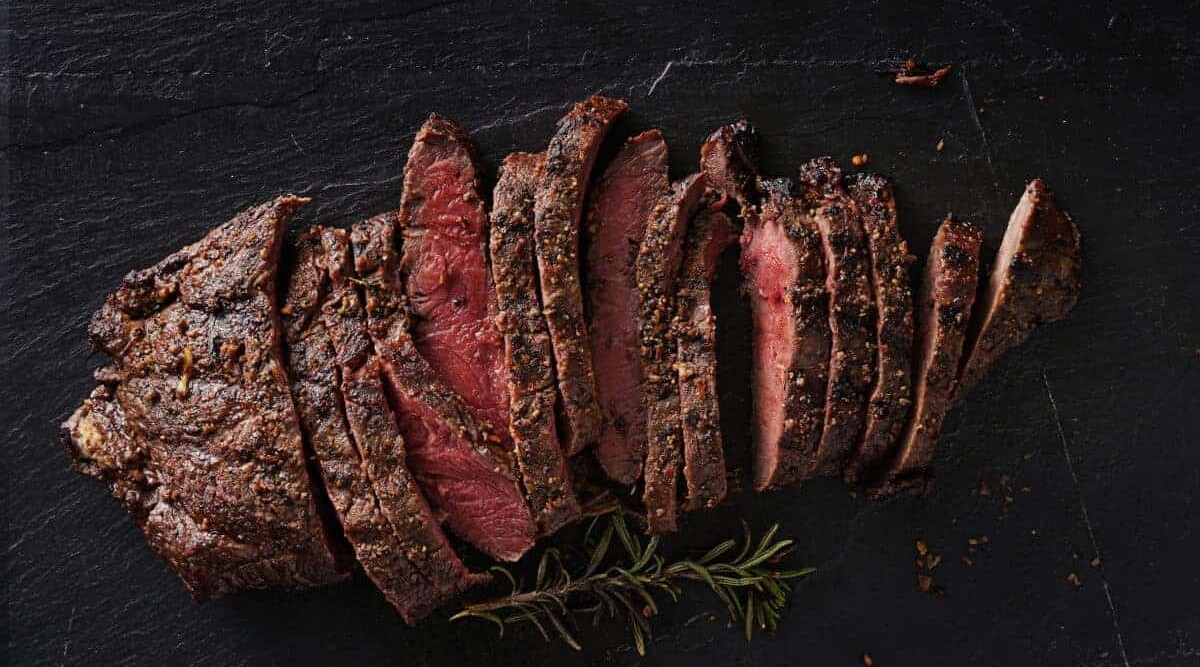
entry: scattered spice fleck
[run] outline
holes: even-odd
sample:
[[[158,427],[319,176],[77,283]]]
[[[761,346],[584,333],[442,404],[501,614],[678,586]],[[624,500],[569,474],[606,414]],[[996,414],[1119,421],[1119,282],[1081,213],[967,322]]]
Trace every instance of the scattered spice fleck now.
[[[929,558],[927,562],[928,569],[932,570],[940,564],[941,560],[941,556],[936,554],[932,554]]]
[[[1102,561],[1101,560],[1099,556],[1095,556],[1090,562],[1093,568],[1094,567],[1098,567],[1100,566]]]
[[[965,565],[970,566],[974,565],[974,560],[969,557],[964,555],[960,558]]]
[[[985,481],[981,481],[978,491],[978,495],[983,496],[990,496],[990,490],[988,486]]]
[[[1074,572],[1071,572],[1067,577],[1067,579],[1071,584],[1077,588],[1082,587],[1082,581],[1078,575]]]
[[[918,574],[917,579],[918,589],[922,592],[929,592],[932,587],[932,579],[929,575],[923,574]]]
[[[939,140],[935,147],[937,151],[942,151],[944,147],[945,144],[944,139],[939,139]]]
[[[1029,486],[1022,486],[1020,490],[1024,493],[1028,493],[1032,491],[1032,488]]]
[[[1045,101],[1046,97],[1045,95],[1038,95],[1038,100],[1041,101]]]
[[[857,154],[852,156],[851,161],[852,165],[856,167],[861,167],[866,165],[868,161],[868,155],[864,153],[865,154]]]

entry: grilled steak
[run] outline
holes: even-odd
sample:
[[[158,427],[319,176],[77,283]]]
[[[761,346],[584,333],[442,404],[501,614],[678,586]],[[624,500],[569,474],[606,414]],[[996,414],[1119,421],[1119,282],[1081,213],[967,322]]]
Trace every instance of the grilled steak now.
[[[877,493],[883,495],[914,487],[925,488],[930,480],[930,465],[943,420],[948,409],[978,283],[981,232],[973,225],[948,217],[939,228],[930,250],[919,297],[918,356],[915,367],[916,377],[912,414],[904,432],[898,453]]]
[[[751,203],[750,199],[756,194],[757,180],[757,164],[760,139],[757,129],[745,119],[720,127],[701,146],[701,168],[708,178],[710,187],[728,197],[734,198],[744,210]]]
[[[628,139],[595,184],[591,194],[586,228],[589,236],[585,283],[590,320],[589,333],[602,426],[595,450],[596,456],[607,476],[623,484],[632,484],[640,477],[646,453],[645,411],[642,401],[643,378],[640,358],[635,261],[647,220],[653,208],[669,190],[667,146],[659,130],[651,130]]]
[[[638,290],[638,306],[640,349],[643,371],[647,429],[647,454],[644,466],[644,500],[647,511],[647,530],[652,533],[673,532],[676,528],[676,489],[681,459],[681,410],[678,378],[676,370],[677,350],[672,328],[676,305],[675,286],[681,261],[683,236],[688,223],[696,214],[703,203],[706,181],[702,173],[685,178],[672,186],[671,193],[659,201],[651,212],[635,262],[635,273]]]
[[[436,512],[444,516],[452,531],[488,554],[504,560],[516,560],[532,546],[537,526],[524,501],[511,451],[502,445],[502,438],[477,421],[471,409],[458,394],[449,389],[418,350],[410,333],[413,316],[400,284],[398,253],[394,246],[394,214],[382,214],[355,226],[352,237],[356,270],[363,284],[370,335],[380,356],[404,441],[408,445],[407,462]]]
[[[818,158],[804,165],[799,174],[805,190],[804,198],[820,230],[827,271],[826,282],[830,297],[829,304],[831,343],[824,427],[818,452],[816,475],[831,475],[840,473],[862,438],[873,380],[876,307],[872,293],[867,241],[862,226],[858,209],[843,187],[841,170],[831,158]]]
[[[275,276],[283,230],[306,199],[287,195],[246,211],[151,268],[130,273],[92,319],[88,332],[92,347],[113,356],[113,364],[96,372],[100,385],[64,425],[64,440],[77,471],[106,481],[136,519],[152,548],[168,561],[196,600],[212,599],[240,589],[275,586],[302,588],[343,580],[318,514],[305,460],[301,432],[281,354],[282,334],[274,305]]]
[[[694,217],[686,233],[678,282],[676,316],[674,328],[677,345],[679,394],[681,407],[685,478],[687,485],[687,500],[684,506],[687,510],[715,507],[725,496],[727,488],[725,459],[721,435],[716,373],[716,322],[711,303],[711,285],[721,253],[736,237],[731,221],[722,212],[705,210]]]
[[[449,546],[404,467],[404,446],[383,395],[377,365],[370,363],[371,345],[366,335],[363,310],[353,286],[341,273],[343,266],[329,266],[338,271],[339,283],[331,289],[327,265],[340,262],[321,245],[321,228],[310,228],[300,234],[292,246],[292,273],[281,309],[286,337],[292,391],[304,433],[319,464],[325,490],[346,536],[365,572],[410,625],[416,623],[473,579]],[[349,262],[347,243],[341,230],[329,230],[324,233],[342,236],[343,262]]]
[[[870,254],[870,275],[877,311],[875,334],[877,357],[874,386],[870,396],[864,432],[857,453],[845,472],[848,481],[860,480],[887,458],[903,430],[911,402],[911,352],[913,335],[912,296],[909,270],[913,259],[899,230],[891,181],[883,176],[864,174],[848,177],[847,187],[858,207]]]
[[[826,267],[819,229],[802,201],[793,195],[793,184],[785,179],[763,182],[761,212],[748,218],[741,239],[741,264],[752,313],[754,350],[752,380],[755,454],[754,487],[759,490],[802,481],[813,475],[824,421],[830,347],[829,298],[826,283]]]
[[[509,424],[528,501],[543,533],[550,534],[580,514],[565,456],[558,443],[554,409],[555,395],[552,347],[538,299],[536,265],[533,253],[533,197],[543,157],[538,155],[520,153],[508,156],[502,166],[494,192],[490,236],[491,261],[500,316],[498,320],[503,337],[510,410]]]
[[[561,429],[567,454],[575,454],[597,439],[600,429],[600,413],[596,398],[592,358],[582,307],[579,259],[579,225],[587,183],[602,141],[613,119],[625,111],[628,105],[623,101],[594,96],[578,104],[560,121],[557,132],[549,144],[535,201],[535,238],[543,311],[551,338],[555,358],[560,404]]]
[[[1039,324],[1064,319],[1074,305],[1082,288],[1080,275],[1082,263],[1080,233],[1074,222],[1055,202],[1050,192],[1040,179],[1035,179],[1027,187],[1011,217],[972,325],[956,394],[961,397],[971,390],[993,364],[1005,351],[1025,341]]]

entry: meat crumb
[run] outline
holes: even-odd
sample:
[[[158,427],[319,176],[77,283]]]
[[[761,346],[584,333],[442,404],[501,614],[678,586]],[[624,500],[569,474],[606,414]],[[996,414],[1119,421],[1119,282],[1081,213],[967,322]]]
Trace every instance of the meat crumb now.
[[[928,548],[926,543],[922,540],[916,540],[916,549],[919,555],[924,556],[928,554]]]
[[[939,139],[939,140],[935,147],[937,151],[942,151],[944,147],[945,144],[944,139]]]
[[[924,74],[920,74],[916,73],[917,66],[913,59],[908,59],[896,74],[894,82],[901,85],[919,85],[929,87],[935,87],[950,73],[952,66],[946,65],[930,73]]]
[[[865,154],[857,154],[851,157],[851,161],[852,165],[856,167],[860,167],[865,166],[868,162],[868,155],[864,153]]]
[[[874,662],[872,656],[868,653],[862,653],[862,662],[865,667],[874,667]]]
[[[1099,567],[1101,564],[1101,560],[1099,556],[1095,556],[1090,562],[1093,568],[1094,567]]]
[[[1071,572],[1067,577],[1067,579],[1071,584],[1077,588],[1082,587],[1082,581],[1078,575],[1074,572]]]
[[[919,590],[924,593],[929,592],[932,586],[932,579],[929,575],[923,574],[918,574],[917,579]]]

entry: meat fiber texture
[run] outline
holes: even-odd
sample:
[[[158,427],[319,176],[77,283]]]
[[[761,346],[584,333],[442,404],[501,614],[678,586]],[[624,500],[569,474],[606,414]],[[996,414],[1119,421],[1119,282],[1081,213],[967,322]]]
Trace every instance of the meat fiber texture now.
[[[298,422],[281,353],[282,333],[274,303],[277,262],[285,226],[307,199],[285,196],[247,210],[151,268],[130,273],[91,321],[88,332],[93,347],[112,356],[112,364],[96,372],[100,385],[64,425],[64,440],[77,471],[104,480],[133,515],[151,547],[169,563],[194,598],[205,601],[240,589],[271,587],[306,588],[344,579],[318,514]]]
[[[589,204],[586,229],[590,241],[587,255],[585,283],[589,321],[589,336],[594,367],[597,397],[602,421],[595,454],[606,475],[622,484],[632,484],[640,477],[646,453],[645,408],[642,402],[644,380],[640,355],[635,262],[647,221],[654,207],[669,190],[667,146],[659,130],[651,130],[628,139],[593,186]]]
[[[932,480],[931,464],[943,421],[948,410],[978,284],[980,248],[983,240],[980,230],[971,224],[948,217],[939,228],[930,250],[918,302],[920,310],[917,333],[918,355],[915,367],[916,378],[912,414],[901,439],[898,452],[882,484],[873,491],[877,497],[911,489],[927,491]]]
[[[499,311],[498,323],[503,336],[510,409],[509,424],[528,501],[543,534],[552,533],[566,523],[580,516],[581,510],[574,491],[567,459],[558,442],[555,414],[555,392],[552,347],[538,297],[536,264],[534,259],[533,196],[544,158],[540,155],[521,153],[508,156],[503,163],[494,192],[490,234],[491,261]]]
[[[599,438],[601,419],[596,394],[592,357],[583,310],[579,255],[580,222],[590,175],[602,142],[613,120],[627,109],[625,101],[593,96],[577,105],[559,122],[557,131],[548,146],[535,200],[535,239],[543,312],[547,322],[555,358],[559,399],[560,432],[567,452],[574,455]]]
[[[1051,193],[1039,178],[1030,182],[1012,215],[979,304],[969,337],[956,393],[961,398],[975,386],[995,361],[1009,349],[1024,342],[1040,324],[1064,319],[1074,305],[1082,289],[1081,271],[1082,267],[1081,236],[1075,222],[1057,205]]]
[[[363,284],[370,335],[384,364],[385,375],[402,434],[408,449],[407,462],[434,510],[444,517],[452,532],[492,556],[507,561],[518,560],[532,545],[537,534],[537,524],[525,502],[512,451],[502,444],[504,438],[476,419],[472,408],[456,393],[450,390],[419,351],[411,334],[413,315],[402,288],[398,252],[394,245],[395,214],[382,214],[355,226],[352,237],[356,272]]]
[[[751,308],[754,346],[752,373],[754,463],[754,488],[761,490],[802,481],[814,475],[824,419],[830,345],[829,308],[825,260],[820,231],[805,205],[794,193],[795,185],[787,179],[763,182],[763,200],[760,213],[748,217],[741,238],[741,267]]]

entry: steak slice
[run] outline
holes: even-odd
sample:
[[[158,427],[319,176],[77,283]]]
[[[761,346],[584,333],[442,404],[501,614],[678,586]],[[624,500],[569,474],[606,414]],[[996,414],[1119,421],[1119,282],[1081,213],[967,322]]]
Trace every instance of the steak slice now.
[[[931,480],[930,467],[935,447],[950,400],[978,284],[979,262],[982,234],[976,226],[947,217],[938,229],[928,257],[918,302],[920,309],[918,328],[919,349],[915,367],[916,377],[912,415],[905,429],[897,455],[875,495],[886,495],[914,487],[927,489]]]
[[[858,207],[869,250],[871,283],[877,311],[875,334],[876,362],[874,387],[871,392],[864,431],[857,453],[846,470],[847,482],[869,477],[871,471],[886,461],[904,428],[911,403],[911,361],[913,334],[913,302],[909,267],[914,259],[899,229],[892,185],[887,177],[871,174],[849,176],[847,187]]]
[[[741,266],[751,307],[754,343],[752,381],[755,450],[754,487],[759,491],[802,481],[813,475],[824,421],[830,347],[830,321],[825,259],[819,229],[803,202],[794,195],[794,184],[786,179],[763,181],[761,213],[748,217],[741,238]]]
[[[644,501],[647,512],[647,529],[651,534],[676,531],[676,500],[678,475],[681,462],[681,409],[678,377],[676,369],[677,351],[672,324],[676,310],[675,287],[681,262],[683,236],[688,223],[701,208],[707,181],[702,174],[695,174],[674,184],[669,195],[659,201],[649,217],[635,263],[635,272],[638,289],[638,305],[640,349],[644,378],[644,401],[646,406],[647,454],[644,466]]]
[[[574,107],[559,123],[556,134],[550,141],[535,200],[534,216],[536,247],[543,310],[554,351],[560,400],[560,424],[567,453],[573,455],[597,439],[600,431],[600,411],[597,403],[592,359],[582,307],[579,259],[579,226],[587,183],[602,141],[612,121],[627,109],[625,101],[594,96]]]
[[[723,126],[714,131],[701,146],[701,170],[706,174],[711,188],[737,201],[743,210],[743,218],[752,198],[756,195],[758,172],[756,167],[761,140],[757,129],[744,119]]]
[[[667,146],[659,130],[650,130],[628,139],[593,186],[586,227],[590,242],[587,255],[585,284],[590,318],[589,334],[602,427],[594,451],[607,477],[624,484],[632,484],[640,477],[646,453],[645,410],[642,403],[643,378],[640,354],[635,261],[647,220],[653,208],[669,190]]]
[[[399,257],[394,245],[394,214],[381,214],[355,226],[352,235],[356,271],[364,289],[369,332],[384,366],[384,374],[407,449],[407,463],[435,511],[444,517],[453,532],[495,558],[511,561],[519,559],[532,545],[536,535],[536,524],[524,501],[511,451],[502,445],[502,438],[477,421],[468,405],[440,379],[417,348],[410,333],[412,318],[410,307],[400,285]]]
[[[344,579],[318,514],[297,417],[282,356],[282,333],[274,304],[275,276],[283,230],[307,199],[285,196],[245,211],[151,268],[132,272],[92,318],[88,331],[92,347],[113,356],[113,364],[96,372],[100,385],[64,425],[64,442],[77,472],[105,480],[137,521],[151,547],[171,565],[195,600],[208,600],[245,588],[281,587],[306,588]]]
[[[1080,233],[1075,223],[1055,202],[1051,193],[1039,178],[1030,182],[1011,217],[982,296],[976,319],[971,328],[956,393],[959,398],[969,392],[1003,353],[1026,340],[1038,325],[1063,319],[1074,306],[1082,289],[1081,272],[1082,261]]]
[[[716,320],[711,304],[711,286],[721,254],[737,238],[732,223],[721,211],[705,210],[694,217],[686,232],[678,281],[677,304],[674,328],[677,345],[679,394],[681,407],[685,478],[687,486],[686,510],[715,507],[727,494],[726,469],[720,422],[716,372]]]
[[[408,475],[403,466],[403,445],[382,394],[381,384],[374,364],[366,365],[371,350],[358,298],[346,281],[332,290],[327,266],[333,259],[322,245],[322,228],[316,227],[303,231],[292,245],[292,272],[282,306],[292,390],[302,429],[318,462],[325,489],[345,535],[365,572],[409,624],[414,624],[454,594],[469,574],[450,548],[414,484],[396,484]],[[362,422],[363,396],[381,399],[370,404],[371,414],[384,428],[352,429],[347,420]],[[432,540],[438,558],[429,569],[429,555],[422,553],[422,531],[441,539]],[[448,574],[440,586],[426,575]],[[327,324],[324,313],[334,312],[336,319]],[[402,512],[405,507],[418,507],[422,512]],[[400,522],[391,510],[401,508]],[[345,307],[352,298],[356,309]],[[398,466],[401,475],[390,474]]]
[[[491,261],[500,316],[498,320],[504,343],[505,376],[508,383],[509,424],[528,501],[542,533],[549,534],[580,515],[580,508],[575,495],[566,458],[558,442],[554,408],[556,401],[551,343],[538,298],[536,265],[533,253],[533,198],[543,159],[541,155],[519,153],[508,156],[502,165],[494,192],[490,236]]]
[[[820,231],[827,270],[826,283],[830,297],[829,304],[831,343],[824,426],[815,471],[818,476],[839,474],[861,440],[873,381],[876,308],[871,286],[868,247],[857,206],[843,187],[841,170],[831,158],[817,158],[801,167],[800,178],[804,186],[804,198]]]

